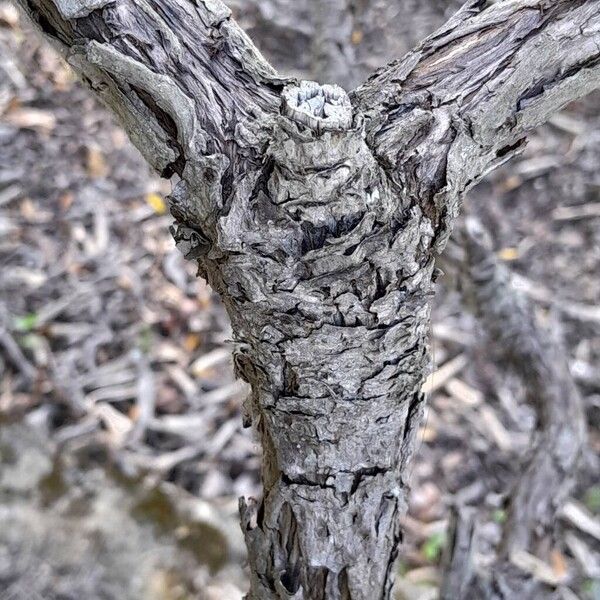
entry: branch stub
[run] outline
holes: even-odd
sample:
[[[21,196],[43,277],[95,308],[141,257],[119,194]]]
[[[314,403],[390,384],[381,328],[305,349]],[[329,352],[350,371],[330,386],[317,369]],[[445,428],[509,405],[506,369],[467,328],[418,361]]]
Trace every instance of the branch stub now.
[[[320,133],[326,131],[346,131],[352,127],[353,115],[352,106],[345,90],[339,86],[332,84],[321,84],[311,81],[302,81],[297,85],[290,85],[285,88],[282,94],[282,113],[289,118]]]

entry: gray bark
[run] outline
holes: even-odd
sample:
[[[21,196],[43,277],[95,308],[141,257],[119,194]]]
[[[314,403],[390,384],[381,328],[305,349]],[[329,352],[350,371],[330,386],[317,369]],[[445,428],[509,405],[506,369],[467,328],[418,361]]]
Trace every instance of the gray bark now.
[[[132,139],[159,173],[179,179],[170,201],[176,242],[222,297],[233,323],[236,372],[253,386],[247,405],[248,421],[260,432],[264,453],[264,500],[241,502],[242,523],[250,554],[252,599],[387,599],[390,595],[394,562],[400,540],[399,517],[406,509],[407,473],[424,402],[420,389],[428,368],[427,338],[436,254],[444,248],[463,194],[482,174],[515,154],[527,129],[539,124],[562,105],[600,85],[600,0],[514,0],[488,6],[484,1],[470,1],[453,19],[403,60],[386,68],[349,96],[340,88],[282,80],[260,55],[219,0],[126,0],[86,3],[81,0],[17,0],[31,18],[56,43],[83,79],[119,116]]]

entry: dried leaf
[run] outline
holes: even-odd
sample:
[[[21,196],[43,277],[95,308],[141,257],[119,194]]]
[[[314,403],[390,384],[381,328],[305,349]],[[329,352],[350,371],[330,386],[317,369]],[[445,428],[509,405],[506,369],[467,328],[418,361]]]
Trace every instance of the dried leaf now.
[[[351,36],[351,40],[352,44],[357,45],[361,44],[364,38],[364,33],[360,30],[354,30]]]
[[[419,433],[419,439],[424,443],[431,443],[435,441],[438,436],[437,429],[428,425],[427,425],[420,428]]]
[[[524,183],[522,178],[516,175],[511,175],[504,180],[500,185],[500,193],[506,193],[517,189]]]
[[[163,198],[158,194],[153,192],[146,195],[146,201],[152,208],[156,214],[161,215],[165,214],[167,210],[166,204]]]
[[[201,336],[195,333],[190,334],[186,335],[183,345],[186,351],[190,353],[198,348],[202,340]]]
[[[20,204],[20,212],[24,219],[25,219],[29,222],[35,222],[38,212],[38,208],[30,198],[24,198]]]
[[[108,168],[104,157],[101,151],[96,146],[91,146],[87,148],[86,164],[88,175],[92,178],[100,178],[105,177],[108,173]]]
[[[59,200],[58,200],[61,211],[65,212],[71,207],[73,203],[75,198],[74,194],[70,192],[66,192],[60,196]]]
[[[518,249],[514,247],[507,247],[500,250],[497,255],[500,260],[508,262],[518,260],[520,256]]]
[[[56,119],[53,113],[45,110],[29,108],[19,108],[10,112],[4,116],[5,122],[21,129],[30,129],[39,131],[46,134],[51,132],[56,126]]]
[[[538,580],[552,586],[556,586],[561,582],[561,578],[557,577],[552,567],[537,557],[522,550],[511,553],[510,558],[511,563],[524,572],[529,574]]]
[[[15,6],[9,3],[2,3],[0,6],[0,25],[9,27],[10,28],[16,28],[19,22],[19,14]]]
[[[551,552],[550,557],[550,562],[555,575],[559,580],[563,581],[568,574],[568,564],[566,559],[564,555],[557,548]]]

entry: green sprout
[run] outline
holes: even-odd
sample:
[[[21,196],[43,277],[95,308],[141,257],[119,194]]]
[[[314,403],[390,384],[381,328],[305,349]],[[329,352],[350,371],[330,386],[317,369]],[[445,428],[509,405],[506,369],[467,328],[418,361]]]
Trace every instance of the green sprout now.
[[[423,555],[428,562],[434,563],[438,561],[444,548],[446,541],[446,537],[444,533],[435,533],[428,538],[421,547],[421,551]]]
[[[24,315],[20,316],[16,316],[13,321],[13,325],[16,330],[23,333],[30,332],[35,329],[38,323],[38,315],[35,313],[31,313]]]

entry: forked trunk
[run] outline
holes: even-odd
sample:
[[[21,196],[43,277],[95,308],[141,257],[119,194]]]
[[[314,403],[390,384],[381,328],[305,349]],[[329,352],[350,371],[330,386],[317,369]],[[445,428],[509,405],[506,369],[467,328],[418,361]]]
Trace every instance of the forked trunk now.
[[[546,121],[558,108],[600,86],[600,0],[471,0],[444,26],[405,57],[381,70],[348,97],[339,87],[295,82],[278,76],[231,17],[230,11],[218,0],[16,0],[30,18],[56,44],[83,80],[119,117],[129,135],[153,167],[164,176],[179,178],[169,206],[176,221],[174,235],[186,257],[194,260],[227,305],[234,329],[236,371],[253,386],[246,412],[262,436],[264,455],[264,500],[257,506],[242,503],[243,525],[249,549],[252,600],[376,600],[390,597],[392,567],[400,536],[399,517],[406,507],[406,476],[424,400],[419,389],[428,365],[427,334],[435,254],[444,248],[464,194],[481,176],[519,151],[527,131]]]

